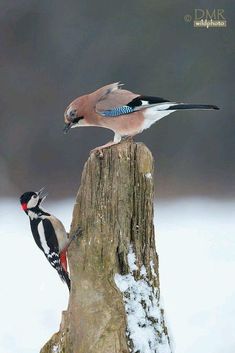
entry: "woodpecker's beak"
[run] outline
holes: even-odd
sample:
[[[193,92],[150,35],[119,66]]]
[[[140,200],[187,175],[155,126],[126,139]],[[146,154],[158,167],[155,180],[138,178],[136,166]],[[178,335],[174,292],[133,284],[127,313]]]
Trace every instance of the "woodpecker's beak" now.
[[[40,197],[45,189],[45,187],[42,187],[37,193]]]
[[[46,193],[43,195],[42,195],[45,189],[45,187],[44,187],[40,189],[37,193],[39,197],[39,202],[40,204],[45,200],[48,195],[48,193]]]
[[[72,123],[65,123],[63,131],[65,135],[66,134],[69,132],[69,131],[72,125]]]

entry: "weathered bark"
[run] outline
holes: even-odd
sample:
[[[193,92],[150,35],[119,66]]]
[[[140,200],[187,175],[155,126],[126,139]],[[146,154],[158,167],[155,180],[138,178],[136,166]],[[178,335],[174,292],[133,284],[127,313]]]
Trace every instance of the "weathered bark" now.
[[[148,288],[150,301],[158,312],[158,317],[151,315],[148,305],[141,298],[141,309],[146,311],[146,320],[154,325],[155,343],[168,347],[164,352],[170,352],[168,335],[159,301],[159,288],[158,259],[155,247],[153,219],[153,160],[150,151],[142,144],[137,144],[130,141],[126,141],[111,148],[104,150],[102,158],[95,153],[91,154],[84,168],[81,183],[74,208],[71,229],[71,235],[80,225],[83,230],[83,235],[71,244],[69,251],[69,262],[72,284],[68,310],[64,314],[60,330],[42,349],[41,353],[57,352],[70,353],[127,353],[137,351],[136,341],[128,321],[128,304],[133,296],[132,287],[122,289],[120,283],[131,280],[137,285],[141,283]],[[162,352],[163,350],[153,347],[145,352]],[[144,329],[147,325],[137,324]]]

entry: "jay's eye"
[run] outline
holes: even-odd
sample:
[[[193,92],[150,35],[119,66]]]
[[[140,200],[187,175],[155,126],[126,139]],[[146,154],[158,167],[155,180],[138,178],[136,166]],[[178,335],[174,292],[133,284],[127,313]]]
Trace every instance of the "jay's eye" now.
[[[76,113],[75,109],[74,111],[73,109],[70,113],[70,117],[73,117],[71,118],[75,117]]]

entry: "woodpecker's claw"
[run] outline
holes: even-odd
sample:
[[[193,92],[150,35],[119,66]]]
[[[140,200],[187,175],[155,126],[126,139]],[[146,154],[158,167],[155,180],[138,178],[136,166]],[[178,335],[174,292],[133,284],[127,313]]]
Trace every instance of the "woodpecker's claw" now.
[[[82,228],[79,226],[75,232],[72,236],[71,238],[72,240],[76,239],[79,235],[82,235]]]

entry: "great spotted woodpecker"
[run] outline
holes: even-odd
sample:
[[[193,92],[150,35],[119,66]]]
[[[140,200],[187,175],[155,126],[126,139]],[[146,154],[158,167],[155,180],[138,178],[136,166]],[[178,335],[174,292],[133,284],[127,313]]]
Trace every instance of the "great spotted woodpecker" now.
[[[75,235],[70,239],[69,236],[60,220],[46,211],[42,209],[41,205],[47,195],[42,196],[44,189],[43,188],[37,192],[29,191],[31,192],[25,192],[20,198],[21,206],[30,219],[31,230],[35,241],[38,246],[43,252],[49,262],[57,271],[62,281],[65,281],[70,291],[70,280],[67,268],[67,249],[73,239],[81,233],[81,228],[78,229]]]

